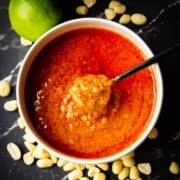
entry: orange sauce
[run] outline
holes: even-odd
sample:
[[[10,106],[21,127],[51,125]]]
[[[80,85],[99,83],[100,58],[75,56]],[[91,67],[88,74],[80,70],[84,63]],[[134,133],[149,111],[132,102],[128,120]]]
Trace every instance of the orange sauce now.
[[[90,123],[86,123],[78,118],[67,119],[64,115],[60,108],[70,86],[75,78],[91,74],[97,75],[102,74],[106,75],[110,79],[125,71],[143,61],[145,57],[141,52],[134,44],[124,37],[113,32],[102,29],[88,28],[86,29],[81,29],[69,32],[61,36],[52,42],[40,52],[32,66],[27,79],[25,92],[26,104],[28,108],[28,113],[35,127],[47,141],[61,152],[84,158],[96,158],[108,156],[114,154],[132,144],[140,135],[144,130],[149,122],[149,117],[151,113],[155,99],[155,87],[153,74],[150,69],[145,69],[113,85],[111,89],[112,95],[103,119],[95,118],[90,121]]]

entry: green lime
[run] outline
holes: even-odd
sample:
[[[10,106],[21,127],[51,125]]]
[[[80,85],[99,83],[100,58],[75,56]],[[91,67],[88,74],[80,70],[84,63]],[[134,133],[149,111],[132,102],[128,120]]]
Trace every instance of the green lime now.
[[[9,17],[12,27],[16,32],[18,34],[24,38],[33,42],[37,40],[41,35],[54,26],[59,23],[61,16],[61,11],[57,9],[55,5],[52,0],[11,0],[9,6]]]

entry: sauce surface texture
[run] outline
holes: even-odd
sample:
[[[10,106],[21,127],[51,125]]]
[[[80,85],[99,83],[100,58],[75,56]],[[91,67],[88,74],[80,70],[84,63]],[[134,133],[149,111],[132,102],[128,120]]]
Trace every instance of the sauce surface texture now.
[[[138,64],[143,61],[145,57],[142,53],[132,42],[120,35],[113,32],[101,29],[88,28],[72,31],[61,36],[43,49],[37,57],[30,70],[26,83],[25,97],[29,115],[34,126],[48,142],[62,152],[75,156],[85,158],[96,158],[108,156],[114,154],[130,145],[137,139],[147,126],[149,122],[149,118],[152,110],[156,95],[155,93],[156,89],[154,80],[154,76],[151,69],[145,69],[117,83],[112,86],[112,99],[109,103],[105,119],[94,119],[89,124],[77,118],[70,120],[63,116],[60,106],[66,94],[68,86],[72,83],[75,78],[90,74],[98,75],[103,74],[110,78],[112,78],[121,73]]]

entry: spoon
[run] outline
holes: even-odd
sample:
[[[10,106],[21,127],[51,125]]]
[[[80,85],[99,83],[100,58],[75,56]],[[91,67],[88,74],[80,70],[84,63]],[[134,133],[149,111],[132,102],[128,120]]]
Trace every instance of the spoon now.
[[[136,72],[141,70],[155,63],[159,62],[165,58],[169,57],[170,56],[177,51],[179,51],[180,49],[180,43],[179,43],[175,45],[165,50],[164,50],[151,58],[150,58],[147,60],[130,69],[123,73],[117,76],[112,79],[113,83],[115,83],[135,73]]]

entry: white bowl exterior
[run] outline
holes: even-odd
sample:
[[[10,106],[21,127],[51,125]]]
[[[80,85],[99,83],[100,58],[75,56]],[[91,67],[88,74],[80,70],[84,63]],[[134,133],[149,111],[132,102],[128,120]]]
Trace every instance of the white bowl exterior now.
[[[50,145],[39,135],[37,131],[33,126],[27,112],[25,105],[24,90],[27,74],[32,63],[37,55],[50,41],[63,34],[72,30],[83,28],[98,28],[110,30],[122,35],[128,39],[136,45],[148,59],[153,56],[152,52],[146,44],[139,36],[129,29],[117,23],[110,21],[102,19],[94,18],[80,18],[82,19],[71,20],[61,24],[53,28],[46,33],[35,42],[26,55],[19,73],[17,83],[17,98],[19,105],[19,110],[20,114],[24,119],[28,127],[31,132],[35,137],[40,144],[51,153],[65,160],[72,162],[83,164],[94,164],[107,162],[111,162],[134,150],[145,140],[152,129],[155,125],[157,121],[161,109],[163,97],[163,82],[160,70],[158,65],[153,65],[153,71],[155,75],[156,91],[157,100],[156,100],[153,113],[150,121],[147,127],[144,131],[142,135],[132,144],[127,148],[120,152],[110,156],[106,157],[93,159],[81,158],[68,155],[60,152],[56,149]]]

